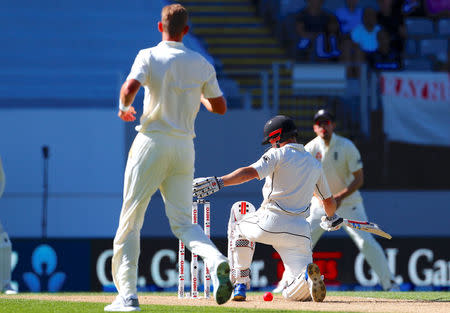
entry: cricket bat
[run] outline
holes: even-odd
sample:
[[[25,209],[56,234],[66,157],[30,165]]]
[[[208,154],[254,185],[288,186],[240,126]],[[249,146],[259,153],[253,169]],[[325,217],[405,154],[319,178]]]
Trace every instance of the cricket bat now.
[[[352,220],[344,219],[344,225],[345,225],[352,228],[357,229],[375,234],[385,238],[390,239],[392,238],[392,236],[381,229],[377,224],[366,221],[356,221]]]

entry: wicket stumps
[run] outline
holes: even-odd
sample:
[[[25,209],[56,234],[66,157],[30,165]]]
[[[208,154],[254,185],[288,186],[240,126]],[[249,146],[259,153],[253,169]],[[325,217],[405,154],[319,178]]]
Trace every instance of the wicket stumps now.
[[[193,201],[192,207],[192,224],[198,224],[198,208],[199,204],[202,204],[204,209],[204,233],[210,238],[210,202],[203,199],[199,199],[195,201]],[[185,298],[185,244],[179,239],[178,264],[179,275],[178,286],[178,298]],[[191,287],[190,298],[194,299],[198,299],[198,285],[199,281],[198,274],[198,255],[191,253]],[[204,298],[210,298],[210,291],[211,279],[210,272],[205,261],[204,264]]]

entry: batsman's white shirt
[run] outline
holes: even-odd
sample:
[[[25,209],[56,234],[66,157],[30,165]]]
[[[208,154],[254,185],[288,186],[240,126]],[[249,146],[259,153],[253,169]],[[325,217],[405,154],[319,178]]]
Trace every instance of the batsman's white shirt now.
[[[352,142],[346,138],[333,133],[329,146],[326,146],[324,140],[318,136],[305,145],[305,150],[311,153],[312,156],[322,163],[323,169],[332,194],[336,194],[348,186],[353,181],[354,177],[352,174],[363,167],[360,154],[358,150]],[[362,198],[359,191],[357,190],[342,201],[341,205],[348,206],[356,205],[362,202]]]
[[[127,79],[134,79],[139,81],[145,89],[143,113],[140,120],[140,125],[135,129],[142,132],[161,131],[167,134],[195,136],[194,123],[200,107],[200,96],[203,92],[204,98],[213,98],[223,96],[218,84],[214,67],[202,56],[198,53],[186,48],[182,42],[162,41],[157,46],[141,50],[137,55]]]
[[[262,193],[263,191],[264,202],[275,204],[279,209],[288,213],[299,214],[307,211],[314,191],[323,199],[331,197],[330,189],[323,173],[322,165],[307,152],[301,144],[290,143],[280,148],[271,148],[256,162],[251,165],[258,172],[259,180],[266,178]]]

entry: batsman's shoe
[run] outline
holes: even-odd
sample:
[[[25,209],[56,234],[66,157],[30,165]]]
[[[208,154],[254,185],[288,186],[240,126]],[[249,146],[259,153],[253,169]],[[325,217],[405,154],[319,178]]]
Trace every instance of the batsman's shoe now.
[[[236,284],[234,288],[234,291],[232,300],[235,301],[245,301],[246,299],[246,284]]]
[[[216,301],[219,305],[226,303],[230,298],[233,291],[233,286],[230,280],[230,268],[228,262],[225,261],[219,264],[216,271],[216,275],[213,276],[214,293],[214,297]]]
[[[136,296],[132,296],[125,298],[127,299],[124,298],[120,295],[118,295],[114,301],[109,305],[107,305],[104,309],[104,311],[109,312],[124,312],[141,311],[139,304],[138,298]]]
[[[319,267],[315,263],[311,263],[307,265],[305,273],[305,279],[307,280],[309,287],[311,297],[314,302],[322,302],[326,295],[326,287],[323,281],[323,276],[321,275]]]

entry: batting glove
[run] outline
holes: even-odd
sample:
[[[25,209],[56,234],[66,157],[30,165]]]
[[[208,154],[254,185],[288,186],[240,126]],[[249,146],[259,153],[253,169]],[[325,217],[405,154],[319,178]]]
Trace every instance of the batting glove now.
[[[330,217],[326,216],[322,216],[320,225],[324,230],[329,231],[335,231],[341,228],[343,224],[344,220],[336,214],[334,214],[334,215]]]
[[[212,194],[218,191],[224,187],[224,184],[222,179],[214,176],[215,177],[206,177],[198,178],[194,179],[193,184],[193,196],[199,198],[203,198]]]

